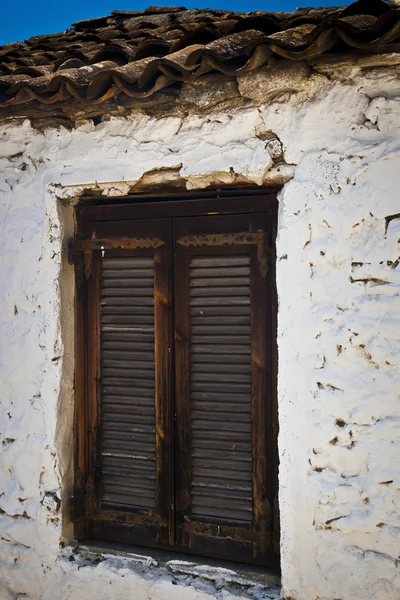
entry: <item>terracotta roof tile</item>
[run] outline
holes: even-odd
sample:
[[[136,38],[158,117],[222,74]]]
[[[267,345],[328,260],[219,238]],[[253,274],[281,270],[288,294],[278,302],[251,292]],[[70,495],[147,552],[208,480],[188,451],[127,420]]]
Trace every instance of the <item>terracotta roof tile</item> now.
[[[314,58],[326,52],[342,51],[399,51],[396,41],[400,41],[400,10],[391,9],[383,0],[360,0],[345,8],[315,9],[299,9],[293,13],[270,13],[257,11],[248,14],[217,10],[151,6],[143,11],[115,11],[109,16],[90,19],[74,23],[73,28],[58,34],[36,36],[24,42],[10,44],[0,47],[0,115],[9,107],[19,107],[22,115],[25,105],[32,103],[47,105],[72,102],[96,104],[123,97],[146,98],[165,88],[198,79],[206,73],[220,73],[231,76],[237,76],[268,63],[271,56],[293,60]]]

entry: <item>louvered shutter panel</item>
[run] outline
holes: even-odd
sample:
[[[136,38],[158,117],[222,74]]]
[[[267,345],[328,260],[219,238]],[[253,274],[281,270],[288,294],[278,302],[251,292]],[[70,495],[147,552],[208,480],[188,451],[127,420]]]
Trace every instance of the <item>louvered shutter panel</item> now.
[[[200,517],[215,517],[252,522],[252,448],[251,425],[251,345],[250,284],[250,256],[233,253],[228,256],[192,256],[189,263],[189,295],[191,348],[190,357],[191,385],[191,444],[192,450],[191,503],[192,515]]]
[[[270,396],[267,343],[268,327],[268,254],[271,241],[269,217],[265,213],[239,216],[214,216],[175,220],[175,305],[176,391],[178,438],[178,459],[176,501],[177,542],[196,552],[264,564],[274,561],[272,525],[272,464],[275,457],[268,455],[269,440],[267,434]]]
[[[154,260],[152,256],[124,256],[114,257],[106,255],[101,262],[101,424],[100,446],[102,478],[101,495],[101,505],[109,507],[141,507],[152,510],[156,508],[156,455],[155,417],[154,306]]]
[[[170,269],[171,265],[169,236],[170,224],[150,221],[144,225],[140,222],[124,223],[121,234],[128,228],[130,238],[107,238],[108,230],[99,223],[96,233],[103,241],[90,241],[103,249],[94,250],[90,259],[88,286],[88,397],[89,418],[93,424],[90,430],[89,447],[94,450],[90,457],[87,506],[88,536],[140,544],[168,543],[171,533],[170,521],[172,497],[172,419],[170,395],[171,374],[170,309]]]

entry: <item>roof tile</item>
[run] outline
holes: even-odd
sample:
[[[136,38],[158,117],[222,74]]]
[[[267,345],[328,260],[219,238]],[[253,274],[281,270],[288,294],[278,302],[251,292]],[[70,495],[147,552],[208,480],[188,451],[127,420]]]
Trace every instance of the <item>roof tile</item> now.
[[[274,13],[255,11],[249,14],[210,9],[186,9],[180,6],[174,7],[149,6],[145,11],[113,11],[111,15],[77,22],[66,32],[34,37],[24,42],[8,44],[0,48],[0,116],[7,107],[14,106],[23,113],[28,105],[52,105],[60,103],[64,106],[69,102],[102,104],[112,99],[124,105],[124,97],[146,98],[165,88],[199,80],[207,72],[237,77],[269,63],[272,55],[276,57],[275,67],[281,57],[292,60],[311,59],[335,49],[366,52],[382,49],[399,52],[395,42],[400,40],[400,10],[392,9],[384,0],[360,0],[345,8],[315,9],[299,9],[293,13]]]

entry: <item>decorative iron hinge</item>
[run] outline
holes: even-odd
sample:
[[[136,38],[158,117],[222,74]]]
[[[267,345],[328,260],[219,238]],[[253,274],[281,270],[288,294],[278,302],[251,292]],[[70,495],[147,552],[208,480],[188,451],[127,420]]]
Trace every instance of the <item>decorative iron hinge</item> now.
[[[158,238],[112,238],[102,239],[92,238],[90,239],[70,239],[68,245],[68,259],[70,264],[79,265],[83,265],[85,278],[89,279],[91,274],[92,256],[92,251],[100,251],[120,249],[132,250],[140,248],[158,248],[166,243]]]
[[[223,233],[217,234],[208,234],[188,235],[178,239],[177,243],[185,247],[194,246],[213,246],[236,245],[257,245],[257,258],[262,277],[265,278],[268,272],[268,256],[271,252],[268,243],[268,237],[265,232],[259,231],[257,232]]]
[[[268,246],[263,242],[259,242],[261,243],[257,243],[257,259],[259,263],[259,267],[261,275],[264,280],[267,275],[269,267],[268,262],[268,257],[270,250]]]
[[[153,248],[157,248],[166,243],[158,238],[111,238],[101,239],[93,238],[91,239],[75,239],[70,242],[74,251],[88,251],[99,250],[122,249]]]

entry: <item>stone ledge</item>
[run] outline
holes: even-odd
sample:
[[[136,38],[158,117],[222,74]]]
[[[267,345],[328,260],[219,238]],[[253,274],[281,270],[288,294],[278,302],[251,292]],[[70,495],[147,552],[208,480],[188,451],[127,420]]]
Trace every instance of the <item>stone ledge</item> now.
[[[144,548],[132,547],[110,542],[110,543],[95,542],[80,545],[75,548],[65,547],[60,560],[78,562],[80,567],[87,567],[94,566],[107,561],[113,569],[128,569],[143,576],[147,573],[152,579],[170,577],[178,585],[188,586],[198,579],[214,588],[215,592],[223,589],[237,595],[243,593],[249,598],[256,600],[278,600],[280,596],[280,577],[271,570],[257,566],[182,554],[170,551],[150,549],[147,553],[143,553]]]

